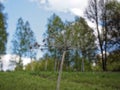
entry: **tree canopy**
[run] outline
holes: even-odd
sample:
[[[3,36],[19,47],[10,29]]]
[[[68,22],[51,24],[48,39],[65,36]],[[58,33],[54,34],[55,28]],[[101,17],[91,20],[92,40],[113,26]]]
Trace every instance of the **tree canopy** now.
[[[7,17],[6,13],[2,12],[4,11],[4,5],[3,7],[2,3],[0,3],[0,54],[5,54],[6,52],[7,38],[8,35],[7,30],[7,24],[6,19],[7,21]]]

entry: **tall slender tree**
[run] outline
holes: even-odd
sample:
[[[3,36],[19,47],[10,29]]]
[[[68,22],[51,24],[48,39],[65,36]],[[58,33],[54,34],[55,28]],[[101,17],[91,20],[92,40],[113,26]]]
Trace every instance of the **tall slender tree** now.
[[[120,7],[120,3],[116,0],[100,0],[99,3],[100,1],[100,6],[98,7],[102,7],[101,12],[102,10],[100,21],[104,24],[102,25],[103,39],[104,44],[103,42],[103,48],[105,52],[104,55],[105,61],[104,59],[105,63],[106,71],[107,69],[107,55],[108,53],[106,52],[110,52],[115,49],[120,49],[120,17],[119,19],[120,14],[119,11]]]
[[[98,41],[98,45],[100,49],[100,51],[102,55],[102,68],[104,72],[106,69],[105,61],[104,54],[104,50],[103,46],[104,44],[104,40],[100,37],[102,37],[100,31],[99,24],[102,18],[103,20],[104,16],[102,15],[105,15],[105,10],[104,6],[105,6],[104,0],[101,0],[101,2],[98,0],[90,0],[89,3],[89,4],[86,10],[85,9],[85,14],[86,16],[90,21],[95,22],[97,34]],[[104,31],[106,32],[106,30]],[[105,34],[106,37],[106,33]],[[106,45],[106,42],[105,43]]]
[[[72,45],[73,49],[75,48],[79,54],[79,58],[82,58],[81,70],[84,71],[84,60],[86,59],[90,60],[93,59],[95,53],[96,47],[95,40],[96,40],[95,36],[93,32],[93,29],[90,28],[84,18],[80,17],[76,17],[75,23],[74,21],[72,25],[71,23],[71,26],[68,27],[71,27],[71,30],[73,35],[70,37],[72,37],[71,39],[73,40],[72,43],[73,41]],[[75,54],[77,54],[76,52]]]
[[[59,38],[59,36],[60,32],[64,29],[64,25],[60,17],[55,14],[54,14],[48,19],[47,30],[46,34],[47,40],[47,42],[46,43],[48,47],[49,54],[52,54],[50,56],[54,57],[55,59],[55,65],[54,70],[56,71],[58,67],[56,65],[58,64],[56,64],[58,60],[59,57],[60,59],[61,54],[60,50],[56,50],[58,49],[54,47],[55,48],[51,47],[51,45],[54,46],[60,46],[62,41],[61,42],[61,38]],[[45,41],[44,39],[43,42]]]
[[[24,23],[21,17],[20,19],[19,17],[18,22],[15,34],[14,35],[12,42],[13,46],[12,47],[12,53],[18,55],[20,57],[18,65],[21,67],[22,67],[22,62],[21,57],[27,57],[31,58],[35,57],[36,53],[31,47],[31,45],[33,45],[36,41],[34,34],[35,33],[31,30],[29,22],[27,21]]]
[[[2,12],[4,11],[4,7],[2,3],[0,1],[0,54],[3,55],[1,54],[6,54],[6,51],[7,39],[8,34],[6,28],[7,30],[7,24],[6,19],[7,21],[7,17],[6,13]],[[3,62],[4,61],[0,60],[0,65],[1,71],[3,68]],[[1,55],[0,58],[1,60]]]
[[[80,20],[80,21],[70,22],[63,23],[59,17],[55,15],[53,15],[52,19],[49,20],[47,34],[47,38],[43,40],[45,42],[46,39],[47,43],[48,44],[44,44],[47,46],[49,50],[54,49],[55,49],[58,51],[56,52],[53,51],[49,53],[51,53],[54,52],[57,56],[62,55],[58,78],[56,90],[59,90],[60,89],[60,85],[61,77],[64,61],[65,59],[69,59],[69,57],[66,57],[66,55],[71,56],[69,55],[68,55],[70,50],[72,50],[80,48],[81,52],[82,50],[82,54],[83,54],[88,56],[88,52],[91,50],[94,45],[93,42],[94,44],[94,39],[93,30],[90,28],[89,27],[83,18],[78,19]],[[86,50],[84,51],[83,51],[83,47]],[[68,62],[66,65],[68,66]],[[83,41],[84,38],[84,43]],[[76,47],[79,46],[78,48]],[[58,52],[60,53],[57,53]]]
[[[3,12],[4,8],[4,7],[0,1],[0,54],[5,54],[6,52],[7,38],[8,35],[6,30],[7,28],[7,21],[6,23],[7,18],[5,13]]]
[[[106,4],[107,13],[108,19],[107,26],[108,32],[107,37],[108,35],[108,46],[109,50],[111,47],[113,50],[117,49],[115,50],[120,49],[120,2],[116,1],[118,0],[113,0],[111,1],[110,2]]]
[[[95,22],[96,26],[97,34],[99,35],[97,35],[99,43],[100,50],[102,55],[102,65],[103,71],[106,71],[107,69],[107,51],[109,51],[108,48],[110,45],[110,44],[112,45],[112,49],[115,48],[113,45],[116,45],[116,47],[120,47],[119,43],[120,39],[119,28],[120,24],[119,26],[119,11],[120,5],[118,1],[116,0],[90,0],[89,3],[89,5],[85,12],[85,14],[87,17],[87,18],[93,22]],[[102,26],[102,29],[99,28],[99,26]],[[102,25],[99,24],[102,23]],[[101,34],[100,32],[101,30]]]

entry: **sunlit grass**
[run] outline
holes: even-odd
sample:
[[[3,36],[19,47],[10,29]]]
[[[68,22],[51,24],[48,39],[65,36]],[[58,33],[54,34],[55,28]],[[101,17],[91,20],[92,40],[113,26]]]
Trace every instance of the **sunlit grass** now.
[[[85,73],[78,72],[80,73],[74,72],[63,72],[62,77],[61,86],[61,90],[120,90],[120,73],[106,72],[99,72],[95,73],[91,72],[83,72]],[[53,72],[0,72],[0,90],[55,90],[57,77],[57,73]]]

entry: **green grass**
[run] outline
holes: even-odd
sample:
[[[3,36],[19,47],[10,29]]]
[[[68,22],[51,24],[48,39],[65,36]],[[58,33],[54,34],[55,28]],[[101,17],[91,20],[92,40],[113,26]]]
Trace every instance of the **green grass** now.
[[[91,72],[78,73],[76,72],[65,72],[62,74],[61,89],[62,90],[120,90],[120,73],[118,72],[100,72],[95,73]],[[18,72],[0,72],[0,90],[55,90],[56,87],[57,73],[51,72]]]

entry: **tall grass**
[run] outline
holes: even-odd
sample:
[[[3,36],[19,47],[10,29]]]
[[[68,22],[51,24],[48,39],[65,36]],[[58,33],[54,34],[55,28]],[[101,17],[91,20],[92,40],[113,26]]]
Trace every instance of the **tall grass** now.
[[[81,73],[75,72],[63,72],[62,76],[61,87],[60,85],[61,90],[120,90],[120,73],[106,72],[107,73],[100,72],[96,73],[88,72]],[[56,86],[57,76],[58,74],[54,72],[0,72],[0,90],[55,90]]]

